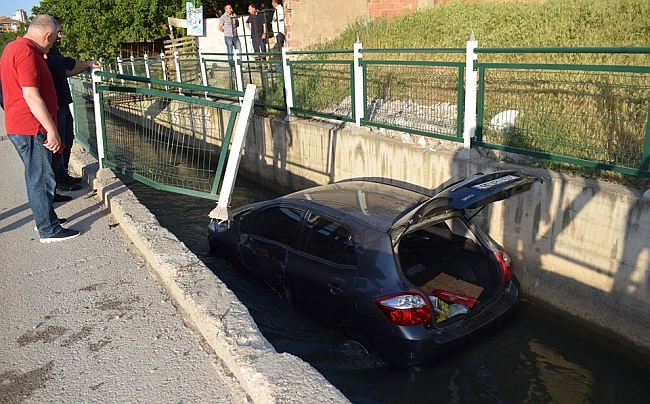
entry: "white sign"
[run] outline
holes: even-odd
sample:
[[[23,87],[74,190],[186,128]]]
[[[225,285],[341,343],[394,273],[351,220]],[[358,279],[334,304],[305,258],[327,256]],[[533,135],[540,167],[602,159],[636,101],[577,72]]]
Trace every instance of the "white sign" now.
[[[202,6],[195,8],[192,2],[186,2],[187,26],[187,36],[203,36],[204,29],[203,28],[203,10]]]

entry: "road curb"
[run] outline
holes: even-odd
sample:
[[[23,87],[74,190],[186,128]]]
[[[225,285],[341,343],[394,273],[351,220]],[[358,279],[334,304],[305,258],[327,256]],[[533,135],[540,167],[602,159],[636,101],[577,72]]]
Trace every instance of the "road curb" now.
[[[107,169],[98,170],[98,163],[90,154],[76,149],[72,154],[70,165],[74,171],[81,173],[96,192],[96,197],[102,200],[122,229],[146,259],[165,286],[180,312],[202,335],[205,340],[236,378],[254,403],[348,403],[347,398],[310,365],[294,355],[277,352],[261,333],[246,308],[226,286],[173,234],[161,226],[155,217],[142,205],[128,188]]]

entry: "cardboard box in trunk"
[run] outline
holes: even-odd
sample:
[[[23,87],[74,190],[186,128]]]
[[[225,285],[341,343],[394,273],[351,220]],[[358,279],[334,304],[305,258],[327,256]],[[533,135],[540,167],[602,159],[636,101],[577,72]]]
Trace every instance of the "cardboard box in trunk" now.
[[[422,288],[427,294],[431,294],[433,290],[438,289],[446,291],[465,296],[468,296],[477,299],[480,295],[484,288],[467,282],[453,277],[445,273],[441,273],[432,280],[423,285]]]

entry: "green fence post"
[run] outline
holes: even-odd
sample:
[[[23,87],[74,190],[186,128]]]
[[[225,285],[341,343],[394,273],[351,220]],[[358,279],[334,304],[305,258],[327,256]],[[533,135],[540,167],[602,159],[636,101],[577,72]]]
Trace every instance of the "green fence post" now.
[[[648,111],[646,121],[646,127],[644,143],[641,161],[640,170],[650,171],[650,105],[648,105]]]

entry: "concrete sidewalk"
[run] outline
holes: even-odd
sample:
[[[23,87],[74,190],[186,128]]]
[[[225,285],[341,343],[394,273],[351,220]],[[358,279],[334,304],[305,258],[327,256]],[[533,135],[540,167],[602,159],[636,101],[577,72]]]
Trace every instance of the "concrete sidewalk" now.
[[[0,142],[0,160],[4,170],[0,180],[0,240],[3,269],[0,274],[0,402],[151,402],[306,403],[349,402],[346,398],[307,363],[289,354],[278,354],[261,334],[246,309],[228,288],[142,206],[128,189],[106,169],[97,173],[97,162],[85,152],[74,151],[70,167],[85,178],[86,184],[82,191],[68,192],[75,199],[63,204],[55,204],[56,214],[69,220],[64,225],[81,231],[82,235],[72,240],[48,244],[40,244],[27,201],[22,164],[10,141],[3,136]]]

